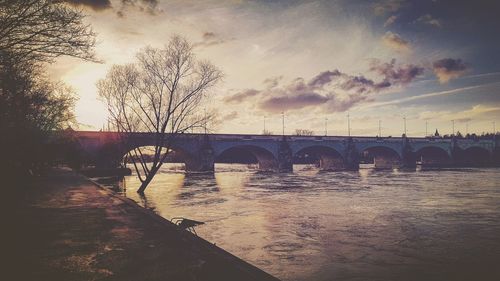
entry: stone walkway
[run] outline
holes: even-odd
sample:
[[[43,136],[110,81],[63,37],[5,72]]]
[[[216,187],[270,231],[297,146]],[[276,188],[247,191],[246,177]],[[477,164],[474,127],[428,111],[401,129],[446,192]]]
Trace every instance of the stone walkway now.
[[[23,201],[15,207],[14,224],[10,227],[16,230],[15,237],[10,246],[13,250],[10,259],[13,264],[11,269],[17,276],[3,280],[132,280],[136,281],[157,280],[233,280],[237,281],[252,280],[279,280],[198,237],[179,229],[168,221],[153,213],[138,206],[130,200],[119,196],[96,185],[87,179],[68,170],[58,169],[29,189]]]

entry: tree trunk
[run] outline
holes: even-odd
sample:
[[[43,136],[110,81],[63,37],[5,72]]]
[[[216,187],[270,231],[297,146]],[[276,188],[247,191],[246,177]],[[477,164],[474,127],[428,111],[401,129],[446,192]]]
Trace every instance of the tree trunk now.
[[[156,167],[153,167],[149,173],[147,175],[145,179],[142,183],[138,190],[137,189],[137,193],[144,194],[144,192],[147,187],[154,177],[158,170],[159,170],[160,166]]]

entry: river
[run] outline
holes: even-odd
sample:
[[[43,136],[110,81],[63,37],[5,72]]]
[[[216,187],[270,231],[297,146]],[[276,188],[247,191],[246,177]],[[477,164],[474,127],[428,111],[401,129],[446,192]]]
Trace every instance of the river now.
[[[500,168],[470,168],[406,171],[402,170],[383,171],[365,167],[356,172],[320,172],[310,166],[294,166],[295,172],[288,174],[260,173],[250,166],[235,164],[216,164],[216,174],[186,174],[176,164],[165,164],[147,190],[144,198],[135,193],[140,182],[134,174],[111,184],[119,192],[166,218],[185,217],[206,223],[196,228],[198,235],[285,281],[313,280],[499,280],[500,244]]]

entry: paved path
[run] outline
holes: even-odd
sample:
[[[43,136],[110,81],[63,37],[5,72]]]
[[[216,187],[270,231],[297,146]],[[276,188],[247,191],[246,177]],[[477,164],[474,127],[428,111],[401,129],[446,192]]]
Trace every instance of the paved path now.
[[[11,258],[16,268],[16,278],[7,280],[121,280],[145,281],[150,280],[233,280],[237,281],[252,280],[278,280],[270,275],[199,238],[185,231],[178,230],[176,226],[151,212],[140,207],[128,199],[119,196],[94,184],[87,179],[68,170],[57,169],[53,171],[49,176],[41,180],[27,192],[22,204],[18,206],[15,216],[17,222],[14,228],[18,231],[12,245],[15,252]]]

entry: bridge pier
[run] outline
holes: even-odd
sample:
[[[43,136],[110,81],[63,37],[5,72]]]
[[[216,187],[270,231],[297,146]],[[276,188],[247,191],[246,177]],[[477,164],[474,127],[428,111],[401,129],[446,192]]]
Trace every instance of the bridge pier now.
[[[359,162],[360,156],[358,151],[354,143],[352,138],[349,138],[346,145],[344,162],[345,170],[348,170],[355,171],[359,170]]]
[[[500,147],[495,147],[495,148],[493,152],[493,164],[496,166],[500,166]]]
[[[338,158],[322,157],[319,162],[319,166],[320,170],[325,171],[338,171],[345,170],[346,168],[345,162],[342,158]]]
[[[213,150],[211,146],[207,137],[205,137],[200,147],[196,153],[190,157],[185,161],[185,168],[186,172],[214,172],[215,168],[214,169],[215,158]]]
[[[293,154],[291,149],[285,137],[283,137],[278,146],[278,160],[277,158],[278,164],[278,172],[293,172]]]
[[[378,156],[374,157],[374,163],[375,169],[392,169],[396,167],[401,167],[402,165],[400,160],[395,158],[390,158],[383,156]]]
[[[441,159],[423,158],[422,158],[420,162],[421,167],[424,168],[440,168],[449,167],[454,165],[452,161],[449,161]]]
[[[400,165],[400,169],[401,168],[411,169],[416,168],[416,160],[415,151],[414,153],[409,140],[404,134],[403,138],[403,142],[402,157]]]

